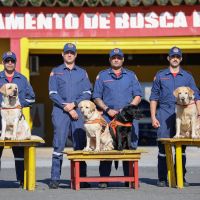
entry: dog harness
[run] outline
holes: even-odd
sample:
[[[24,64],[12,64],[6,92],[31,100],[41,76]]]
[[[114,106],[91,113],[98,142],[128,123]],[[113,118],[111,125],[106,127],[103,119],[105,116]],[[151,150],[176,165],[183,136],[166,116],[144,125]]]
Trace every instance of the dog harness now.
[[[88,120],[90,121],[85,122],[85,124],[97,124],[97,123],[101,125],[102,129],[101,130],[101,134],[104,133],[105,130],[108,124],[107,123],[103,118],[99,118],[101,119]]]
[[[22,109],[22,108],[19,104],[18,106],[10,108],[6,107],[1,107],[0,109],[4,110],[15,109]]]
[[[114,137],[117,138],[117,134],[116,130],[117,126],[119,126],[132,127],[132,123],[131,122],[123,123],[119,121],[118,121],[115,119],[114,119],[109,123],[109,127],[113,130]]]

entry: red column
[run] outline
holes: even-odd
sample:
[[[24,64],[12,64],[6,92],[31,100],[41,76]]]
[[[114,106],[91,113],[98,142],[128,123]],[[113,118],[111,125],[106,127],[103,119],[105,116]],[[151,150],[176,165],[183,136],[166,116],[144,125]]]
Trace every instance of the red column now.
[[[16,71],[20,72],[20,62],[21,64],[20,59],[20,38],[11,38],[10,41],[10,50],[16,54],[17,60],[16,67]]]

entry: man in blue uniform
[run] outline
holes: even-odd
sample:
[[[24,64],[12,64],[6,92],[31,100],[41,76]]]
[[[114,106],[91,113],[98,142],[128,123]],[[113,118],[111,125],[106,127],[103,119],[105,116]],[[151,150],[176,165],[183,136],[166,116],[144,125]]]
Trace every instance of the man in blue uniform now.
[[[0,86],[1,88],[3,84],[8,83],[13,83],[17,84],[19,92],[19,100],[22,108],[31,106],[35,101],[35,95],[32,88],[30,84],[27,80],[26,77],[16,71],[15,72],[16,65],[16,61],[17,61],[15,53],[8,51],[10,52],[5,52],[2,57],[4,68],[4,70],[0,72]],[[12,147],[12,149],[15,159],[15,164],[17,180],[20,182],[20,187],[23,187],[24,177],[24,147]],[[1,159],[3,148],[3,147],[0,147],[0,157]],[[2,94],[0,94],[0,105],[2,101]],[[1,120],[0,118],[0,122],[1,124]]]
[[[53,69],[50,75],[49,82],[49,94],[50,98],[53,102],[52,121],[54,129],[54,133],[53,146],[54,149],[52,157],[51,180],[48,188],[56,189],[59,187],[59,183],[61,171],[63,156],[62,152],[64,149],[67,139],[69,133],[71,132],[73,142],[73,146],[75,150],[80,150],[85,147],[86,137],[83,125],[83,120],[80,111],[77,106],[82,100],[90,100],[91,96],[91,85],[87,74],[85,70],[75,65],[75,60],[77,56],[77,51],[75,45],[70,43],[66,43],[64,47],[62,55],[64,62],[63,64]],[[82,161],[80,170],[81,176],[86,176],[86,163]],[[87,187],[90,185],[86,183],[81,183],[81,187]]]
[[[191,88],[195,93],[195,99],[199,115],[200,113],[200,100],[199,91],[195,84],[195,82],[191,74],[181,68],[180,64],[182,60],[182,52],[178,47],[174,47],[170,49],[168,57],[169,65],[167,69],[162,70],[157,73],[154,79],[150,99],[150,106],[152,122],[152,126],[157,129],[157,138],[170,138],[174,136],[176,131],[175,126],[176,122],[175,107],[176,100],[174,94],[173,96],[173,91],[177,88],[181,86],[187,86]],[[166,157],[164,145],[158,142],[158,150],[159,148],[158,157],[158,186],[163,187],[167,185],[167,176]],[[189,187],[189,183],[185,179],[186,170],[185,166],[186,162],[185,147],[183,147],[183,152],[182,156],[183,160],[183,165],[184,185]]]
[[[121,109],[125,106],[129,104],[137,105],[140,103],[142,94],[140,85],[136,76],[135,73],[123,67],[124,55],[121,49],[117,48],[110,51],[109,59],[111,66],[109,69],[100,72],[97,77],[95,83],[93,96],[94,100],[98,107],[104,111],[103,114],[107,122],[110,122],[113,118],[119,111]],[[111,172],[111,168],[112,162],[110,161],[101,161],[99,166],[100,176],[109,176]],[[139,132],[134,131],[135,127],[133,127],[132,148],[136,148],[138,137],[137,133]],[[127,162],[123,162],[123,167],[125,176],[129,176],[128,164]],[[99,183],[99,187],[104,188],[109,185],[106,183]],[[138,127],[137,130],[138,131]]]

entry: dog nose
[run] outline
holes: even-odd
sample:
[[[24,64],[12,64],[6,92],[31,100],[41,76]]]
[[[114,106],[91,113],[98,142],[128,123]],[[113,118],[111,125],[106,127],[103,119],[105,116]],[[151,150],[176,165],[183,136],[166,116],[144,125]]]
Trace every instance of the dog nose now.
[[[14,96],[18,95],[17,94],[17,90],[14,90]]]

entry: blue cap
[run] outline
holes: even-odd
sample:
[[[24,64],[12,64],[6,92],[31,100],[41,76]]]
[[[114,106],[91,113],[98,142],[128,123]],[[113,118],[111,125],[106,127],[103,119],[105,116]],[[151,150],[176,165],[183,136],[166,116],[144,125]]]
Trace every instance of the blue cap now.
[[[14,53],[10,51],[6,52],[2,55],[3,62],[4,61],[8,58],[10,58],[16,61],[16,57],[15,53]]]
[[[169,52],[169,57],[176,55],[180,56],[181,57],[182,57],[182,53],[181,49],[175,46],[176,47],[172,47]]]
[[[124,57],[124,55],[121,49],[117,48],[111,50],[109,55],[110,57],[110,58],[116,55],[123,57]]]
[[[71,51],[75,53],[76,53],[77,50],[75,45],[71,43],[67,43],[64,45],[63,52]]]

